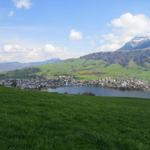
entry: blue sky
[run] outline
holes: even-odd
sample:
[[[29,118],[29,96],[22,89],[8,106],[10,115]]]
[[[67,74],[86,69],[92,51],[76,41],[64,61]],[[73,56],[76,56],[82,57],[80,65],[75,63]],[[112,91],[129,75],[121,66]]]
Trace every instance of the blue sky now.
[[[19,61],[23,62],[30,61],[38,61],[48,59],[55,57],[65,58],[76,57],[89,53],[100,51],[113,51],[122,46],[125,42],[138,35],[149,35],[150,29],[146,29],[150,24],[150,6],[148,0],[127,0],[123,1],[119,0],[0,0],[0,61]]]

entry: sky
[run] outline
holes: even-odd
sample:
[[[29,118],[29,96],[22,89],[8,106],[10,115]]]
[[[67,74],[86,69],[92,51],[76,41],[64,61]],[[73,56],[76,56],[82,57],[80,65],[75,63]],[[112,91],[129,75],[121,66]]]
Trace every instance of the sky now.
[[[150,4],[149,0],[123,0],[125,1],[117,0],[0,0],[0,62],[10,62],[14,61],[21,62],[41,61],[53,58],[59,58],[63,59],[72,58],[76,58],[89,53],[100,52],[115,51],[128,41],[137,36],[150,36]]]

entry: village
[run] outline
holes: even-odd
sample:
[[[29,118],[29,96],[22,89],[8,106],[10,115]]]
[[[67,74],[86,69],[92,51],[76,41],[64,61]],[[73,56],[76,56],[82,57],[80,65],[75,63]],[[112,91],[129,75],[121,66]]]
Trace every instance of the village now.
[[[56,88],[66,86],[91,86],[104,87],[117,89],[124,90],[135,90],[150,91],[150,83],[146,82],[136,79],[128,79],[116,78],[114,79],[109,77],[97,80],[77,80],[72,77],[68,76],[59,76],[59,77],[52,79],[13,79],[9,79],[1,80],[0,83],[1,86],[10,87],[14,87],[22,89],[37,89],[42,90],[40,89]]]

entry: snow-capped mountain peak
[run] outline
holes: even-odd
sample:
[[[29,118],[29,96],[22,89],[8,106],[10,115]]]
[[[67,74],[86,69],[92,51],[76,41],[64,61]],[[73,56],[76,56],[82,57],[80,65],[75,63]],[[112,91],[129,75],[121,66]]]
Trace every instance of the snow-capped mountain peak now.
[[[150,37],[146,36],[140,37],[139,36],[132,39],[132,40],[128,42],[121,48],[118,50],[127,50],[125,51],[130,50],[136,50],[150,48]]]

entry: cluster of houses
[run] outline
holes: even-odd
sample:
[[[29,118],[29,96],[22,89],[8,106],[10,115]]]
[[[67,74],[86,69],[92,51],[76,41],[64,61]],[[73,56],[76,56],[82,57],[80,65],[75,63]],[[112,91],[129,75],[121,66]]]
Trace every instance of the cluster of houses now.
[[[22,79],[15,80],[11,79],[5,80],[0,81],[0,85],[2,85],[8,87],[17,87],[23,89],[38,89],[51,88],[55,88],[65,86],[95,86],[113,88],[117,89],[132,90],[143,90],[150,91],[150,83],[147,83],[143,81],[136,79],[124,79],[118,78],[114,79],[112,78],[108,78],[97,80],[76,80],[72,77],[68,76],[60,76],[54,79],[42,79],[28,80]]]
[[[104,79],[96,80],[82,81],[78,81],[73,84],[76,84],[77,82],[77,85],[80,85],[83,86],[81,85],[94,86],[92,85],[96,86],[105,87],[117,89],[128,90],[141,90],[150,91],[150,83],[146,82],[136,79],[124,79],[118,78],[114,79],[110,78],[106,78]]]
[[[67,83],[70,83],[72,78],[71,77],[67,77],[61,76],[60,77],[52,79],[47,80],[45,79],[14,79],[16,80],[12,79],[8,79],[2,80],[0,81],[0,85],[7,87],[15,87],[23,89],[38,89],[51,88],[55,88],[67,85]]]

